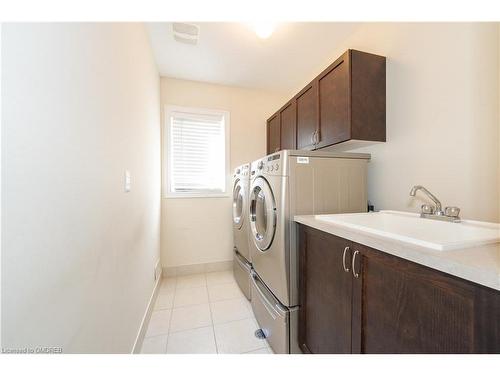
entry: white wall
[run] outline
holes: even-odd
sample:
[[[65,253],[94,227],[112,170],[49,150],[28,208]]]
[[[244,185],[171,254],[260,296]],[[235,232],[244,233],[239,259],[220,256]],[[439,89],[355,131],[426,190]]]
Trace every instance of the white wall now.
[[[266,136],[265,123],[267,118],[283,104],[286,98],[279,94],[262,91],[167,78],[161,78],[161,94],[162,112],[167,104],[183,106],[226,110],[230,112],[230,161],[231,171],[236,167],[265,155],[266,151]],[[168,267],[224,261],[231,260],[233,246],[231,209],[232,197],[221,198],[162,199],[162,265]]]
[[[50,346],[62,347],[65,352],[130,352],[154,285],[153,268],[159,257],[160,177],[159,78],[151,53],[147,35],[142,24],[3,24],[2,29],[2,298],[2,347],[7,348]],[[125,168],[132,173],[132,191],[125,194],[123,186]]]
[[[305,84],[348,48],[357,49],[387,56],[387,143],[369,147],[362,150],[371,153],[373,158],[369,168],[369,198],[378,209],[390,209],[418,211],[423,201],[419,199],[410,199],[408,192],[414,184],[423,184],[447,205],[461,206],[463,218],[498,221],[500,213],[499,160],[499,63],[498,58],[499,42],[498,25],[494,23],[457,24],[449,23],[427,24],[422,23],[404,24],[379,23],[364,25],[341,44],[332,49],[331,59],[318,64],[318,70],[303,78]]]

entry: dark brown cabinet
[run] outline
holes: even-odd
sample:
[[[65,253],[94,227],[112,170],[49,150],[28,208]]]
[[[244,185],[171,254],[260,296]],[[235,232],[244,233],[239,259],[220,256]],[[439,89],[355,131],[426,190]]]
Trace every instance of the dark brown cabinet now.
[[[280,123],[280,149],[296,149],[296,109],[294,101],[290,101],[279,111]]]
[[[301,236],[301,249],[307,249],[301,252],[300,272],[301,276],[301,299],[299,335],[300,339],[300,346],[303,351],[309,353],[351,353],[351,316],[352,276],[342,270],[343,250],[349,244],[344,240],[318,231],[311,234],[308,232]]]
[[[270,154],[280,150],[281,148],[281,138],[280,123],[279,112],[267,120],[267,154]]]
[[[348,50],[295,96],[287,105],[294,104],[295,126],[295,149],[320,149],[348,141],[363,141],[382,142],[386,140],[386,61],[385,57],[354,50]],[[282,145],[282,149],[290,148],[292,137],[287,134],[286,147]],[[292,130],[292,125],[287,130]]]
[[[349,118],[350,107],[349,92],[349,53],[346,53],[318,77],[319,122],[319,139],[316,148],[324,147],[349,140],[351,137],[351,128]]]
[[[316,137],[318,130],[318,119],[317,112],[318,108],[317,87],[317,82],[313,81],[295,96],[297,123],[297,149],[313,149],[316,142]]]
[[[299,344],[303,351],[309,353],[500,353],[500,292],[476,284],[332,235],[300,224],[300,283],[301,309],[299,315]]]

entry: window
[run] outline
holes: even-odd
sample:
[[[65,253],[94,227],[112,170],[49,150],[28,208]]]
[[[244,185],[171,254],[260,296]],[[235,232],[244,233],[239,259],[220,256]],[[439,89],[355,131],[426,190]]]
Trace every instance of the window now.
[[[228,189],[229,161],[229,113],[224,111],[168,106],[166,112],[166,119],[164,131],[164,165],[166,169],[164,173],[164,197],[202,197],[227,196]]]

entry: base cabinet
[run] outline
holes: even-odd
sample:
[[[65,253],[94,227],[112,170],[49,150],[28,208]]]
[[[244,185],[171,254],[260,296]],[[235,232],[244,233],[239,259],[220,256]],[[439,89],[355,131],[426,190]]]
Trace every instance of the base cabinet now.
[[[306,353],[500,353],[500,292],[452,276],[306,226],[300,225],[300,275],[301,313],[299,317],[299,346]]]
[[[299,344],[302,350],[307,353],[351,353],[351,305],[352,285],[351,274],[342,271],[342,262],[343,250],[347,244],[345,240],[320,232],[316,232],[311,235],[305,234],[300,237],[303,243],[300,247],[308,250],[301,252],[300,268],[301,276],[301,297],[299,313]]]

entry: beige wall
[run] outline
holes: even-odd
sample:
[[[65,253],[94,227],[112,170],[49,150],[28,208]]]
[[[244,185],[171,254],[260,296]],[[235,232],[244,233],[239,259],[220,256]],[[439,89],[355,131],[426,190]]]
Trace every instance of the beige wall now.
[[[230,165],[232,170],[237,166],[265,155],[265,120],[284,103],[285,97],[281,95],[267,92],[167,78],[161,78],[161,104],[163,112],[166,104],[226,110],[230,112]],[[164,267],[169,267],[231,260],[233,243],[231,209],[232,201],[230,196],[223,198],[191,198],[162,199],[162,263]]]
[[[2,29],[2,302],[2,348],[14,348],[46,346],[62,347],[64,352],[130,352],[154,286],[153,268],[159,257],[160,175],[159,78],[144,28],[139,24],[3,24]],[[124,169],[131,170],[132,188],[131,193],[124,193]]]
[[[362,150],[373,154],[369,169],[369,198],[378,209],[393,209],[417,212],[423,201],[409,198],[409,189],[416,184],[421,184],[429,188],[444,204],[461,206],[463,218],[499,221],[499,193],[499,63],[498,59],[499,41],[498,27],[497,23],[469,24],[397,24],[381,23],[364,25],[351,36],[333,50],[330,59],[318,64],[318,69],[308,77],[304,77],[304,84],[348,48],[352,48],[387,56],[387,143],[369,147]]]

